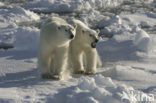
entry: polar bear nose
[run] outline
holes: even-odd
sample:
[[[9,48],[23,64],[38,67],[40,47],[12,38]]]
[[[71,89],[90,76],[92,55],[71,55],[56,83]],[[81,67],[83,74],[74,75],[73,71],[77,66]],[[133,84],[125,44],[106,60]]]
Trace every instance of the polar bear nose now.
[[[74,37],[74,35],[70,35],[70,39],[73,39]]]
[[[95,39],[96,44],[99,40],[97,39]]]

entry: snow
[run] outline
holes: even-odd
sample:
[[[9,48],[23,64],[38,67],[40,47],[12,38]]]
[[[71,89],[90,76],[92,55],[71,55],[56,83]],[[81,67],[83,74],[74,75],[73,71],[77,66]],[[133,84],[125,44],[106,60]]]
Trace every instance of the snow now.
[[[128,90],[133,90],[133,88],[131,87],[125,87],[121,85],[118,86],[118,84],[114,84],[110,78],[108,77],[104,77],[101,75],[94,75],[96,76],[91,78],[89,77],[81,77],[76,86],[71,87],[67,88],[61,92],[53,96],[54,97],[50,96],[48,97],[48,101],[46,102],[54,101],[56,103],[80,103],[78,102],[85,103],[102,103],[104,100],[107,103],[111,102],[112,103],[120,103],[121,99],[120,98],[121,95],[117,95],[120,94],[122,94],[122,91],[128,92]],[[64,99],[59,99],[59,98],[63,98]],[[129,89],[124,89],[127,88]]]
[[[32,59],[35,57],[31,56],[29,59],[28,54],[28,52],[23,53],[24,52],[19,52],[7,51],[9,52],[4,52],[0,55],[2,59],[0,61],[1,65],[5,63],[7,64],[7,68],[4,64],[2,68],[6,67],[5,68],[6,75],[1,77],[0,87],[6,88],[4,89],[0,89],[1,93],[10,93],[4,95],[2,94],[0,95],[1,99],[1,101],[6,102],[12,103],[21,102],[41,102],[51,103],[52,100],[55,103],[80,103],[78,102],[87,103],[101,103],[104,101],[107,103],[122,103],[121,100],[123,93],[123,92],[127,93],[129,97],[131,96],[130,91],[139,92],[139,93],[143,93],[143,92],[136,90],[132,87],[116,81],[129,81],[129,84],[133,84],[134,86],[135,81],[132,80],[135,80],[140,83],[147,83],[144,79],[146,76],[147,78],[148,83],[153,83],[153,85],[156,83],[154,79],[156,75],[149,72],[143,71],[144,70],[135,69],[131,66],[128,66],[116,65],[116,67],[111,69],[116,69],[116,73],[114,75],[110,75],[114,76],[113,80],[109,77],[102,76],[105,74],[98,74],[94,76],[90,77],[83,76],[78,79],[76,78],[72,78],[68,80],[62,81],[56,81],[40,80],[36,75],[37,71],[35,66],[36,60]],[[109,71],[101,69],[102,71],[106,73]],[[23,54],[20,55],[24,57],[18,57],[19,53]],[[138,102],[134,102],[130,101],[127,103],[136,103]],[[10,56],[6,56],[4,55],[8,55],[9,54],[11,55]],[[134,75],[138,75],[136,77],[132,76]],[[141,84],[141,85],[146,87],[145,85]],[[33,54],[31,53],[29,52],[29,54]],[[4,69],[0,69],[3,70],[4,73]],[[14,57],[12,55],[13,55],[14,53]]]
[[[8,25],[2,29],[0,30],[2,31],[0,35],[0,44],[3,45],[10,45],[16,47],[13,49],[20,50],[25,50],[23,49],[27,50],[31,49],[32,50],[37,50],[38,46],[39,36],[39,31],[40,33],[39,29],[35,28],[27,27],[19,27],[9,24],[11,25]]]
[[[39,37],[39,30],[37,28],[27,27],[19,27],[19,24],[24,24],[24,22],[30,22],[39,21],[40,17],[36,14],[19,6],[14,6],[16,7],[11,6],[7,7],[8,6],[2,6],[2,9],[0,9],[0,41],[0,45],[9,45],[14,46],[18,49],[32,49],[32,48],[36,49]]]
[[[86,25],[91,26],[96,24],[96,23],[100,24],[102,21],[102,23],[107,20],[110,19],[108,16],[102,15],[99,11],[92,9],[91,10],[84,12],[82,16],[81,14],[80,20],[84,22]]]
[[[9,7],[5,6],[1,8],[5,8],[3,9],[1,9],[0,12],[1,16],[0,14],[1,21],[9,22],[10,23],[14,23],[28,21],[39,20],[39,16],[32,12],[28,10],[26,10],[23,8],[19,6],[14,7],[10,6]]]
[[[36,28],[24,27],[20,28],[18,28],[14,34],[15,35],[14,39],[15,38],[14,44],[12,45],[14,45],[16,50],[35,50],[35,52],[38,48],[39,39],[39,35],[40,31]]]
[[[147,27],[156,25],[156,20],[155,22],[156,14],[151,12],[146,12],[148,13],[137,13],[133,14],[121,15],[122,18],[127,20],[128,21],[129,21],[137,25],[144,26],[145,27],[146,26]]]
[[[101,28],[101,32],[100,35],[103,35],[107,37],[112,37],[112,38],[106,41],[105,40],[100,42],[99,43],[97,46],[98,52],[99,50],[100,55],[104,55],[106,54],[109,56],[102,56],[102,59],[105,60],[109,59],[109,60],[117,58],[124,59],[128,59],[126,58],[132,59],[136,59],[137,55],[138,57],[143,56],[138,54],[139,52],[146,53],[150,51],[151,47],[153,44],[150,45],[150,41],[151,42],[153,38],[151,38],[149,34],[144,30],[141,28],[148,28],[153,27],[156,25],[155,16],[156,14],[152,13],[138,13],[134,14],[123,14],[115,16],[105,22],[102,23],[102,22],[96,27]],[[114,56],[114,52],[116,53]],[[125,54],[124,56],[122,55]]]
[[[71,0],[62,0],[64,1],[60,0],[35,0],[31,2],[25,7],[27,8],[34,11],[39,12],[48,12],[46,13],[53,12],[79,12],[83,10],[91,10],[93,8],[101,8],[114,7],[119,5],[124,1],[122,0],[73,0],[75,1]]]
[[[151,3],[155,0],[133,0],[137,3],[140,3],[138,2],[145,3]]]
[[[123,103],[155,103],[156,101],[133,101],[133,92],[139,95],[143,95],[149,99],[152,97],[148,94],[153,94],[156,100],[156,63],[156,46],[155,48],[156,40],[156,13],[154,12],[154,8],[147,11],[143,9],[137,8],[139,10],[135,13],[129,12],[114,13],[113,10],[124,2],[132,2],[131,6],[137,5],[143,5],[144,2],[148,7],[144,6],[144,8],[148,9],[149,4],[151,6],[155,4],[153,0],[125,0],[127,1],[119,0],[66,0],[34,0],[22,5],[17,3],[11,4],[10,5],[5,2],[0,2],[0,46],[13,46],[14,48],[6,50],[0,49],[0,103],[81,103]],[[68,19],[72,17],[79,19],[92,28],[96,29],[100,29],[101,40],[97,45],[97,50],[103,63],[103,67],[97,69],[97,73],[94,75],[76,75],[66,76],[66,79],[58,81],[54,80],[44,80],[38,77],[37,63],[38,47],[38,43],[40,32],[40,30],[34,26],[36,22],[39,22],[40,18],[45,18],[50,16],[60,16],[63,18]],[[55,12],[52,14],[37,14],[32,11],[46,13]],[[74,12],[73,14],[69,14],[66,12]],[[124,8],[132,10],[135,8]],[[103,38],[108,37],[108,40]],[[130,6],[130,4],[123,4]]]

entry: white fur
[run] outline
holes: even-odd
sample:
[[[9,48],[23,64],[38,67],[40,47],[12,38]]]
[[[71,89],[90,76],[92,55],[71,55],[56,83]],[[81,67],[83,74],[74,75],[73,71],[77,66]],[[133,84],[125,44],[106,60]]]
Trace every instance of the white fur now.
[[[42,25],[40,36],[39,50],[38,63],[39,72],[41,75],[45,75],[45,74],[54,76],[57,75],[58,75],[59,79],[61,77],[63,72],[66,67],[67,57],[68,59],[67,52],[68,54],[69,43],[72,39],[70,38],[71,34],[75,35],[75,31],[76,32],[74,27],[70,25],[64,20],[58,17],[54,17],[47,19]],[[68,32],[64,30],[69,30]],[[70,34],[69,32],[70,30]]]
[[[91,29],[83,23],[81,21],[73,19],[74,20],[70,21],[72,24],[76,24],[77,26],[75,39],[70,42],[70,46],[69,57],[70,58],[69,62],[71,63],[72,69],[74,73],[79,73],[84,71],[85,68],[85,72],[90,74],[95,73],[96,73],[96,68],[101,66],[101,61],[97,53],[96,48],[92,48],[91,45],[91,43],[95,41],[95,38],[96,40],[99,32],[96,31]],[[84,59],[84,63],[83,61]]]

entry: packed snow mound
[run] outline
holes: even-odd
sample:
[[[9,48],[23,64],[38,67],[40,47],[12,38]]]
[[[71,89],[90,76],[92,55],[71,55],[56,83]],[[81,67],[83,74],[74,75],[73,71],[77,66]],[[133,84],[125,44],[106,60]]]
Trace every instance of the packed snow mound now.
[[[36,28],[26,27],[18,27],[15,25],[10,25],[12,24],[6,25],[1,24],[3,25],[3,26],[1,30],[0,31],[1,31],[0,36],[0,45],[3,46],[12,46],[15,48],[13,49],[20,50],[37,50],[39,41],[40,30]]]
[[[40,33],[40,30],[36,28],[30,27],[18,27],[18,26],[14,24],[15,25],[10,24],[0,23],[0,25],[3,25],[0,28],[1,33],[0,34],[0,46],[11,46],[15,48],[13,49],[20,50],[37,50],[38,46],[39,37]]]
[[[128,81],[133,80],[142,81],[147,83],[149,82],[153,82],[153,84],[156,83],[156,81],[151,78],[155,78],[156,76],[155,74],[151,74],[151,72],[148,72],[148,68],[147,71],[145,71],[141,68],[138,68],[134,66],[117,65],[113,68],[115,72],[113,78],[118,79],[116,80],[121,80],[121,81],[123,80]]]
[[[39,12],[79,12],[83,10],[89,10],[94,8],[96,9],[100,8],[115,7],[119,5],[124,1],[122,0],[35,0],[31,2],[25,7],[27,8],[34,11]]]
[[[22,26],[23,22],[30,22],[30,23],[34,21],[39,21],[40,19],[40,17],[36,14],[30,11],[18,6],[12,7],[14,6],[1,6],[0,13],[1,14],[0,17],[0,47],[9,46],[18,48],[22,49],[27,48],[29,50],[33,48],[33,51],[36,47],[37,40],[39,37],[39,30],[35,28],[29,28],[29,29],[26,27],[19,27],[20,22]],[[28,48],[29,47],[31,48]]]
[[[0,21],[12,23],[22,22],[26,21],[30,21],[39,20],[40,18],[38,15],[28,10],[26,10],[23,8],[19,6],[14,7],[10,6],[8,7],[3,7],[6,9],[1,9],[0,12],[1,16],[0,14]]]
[[[46,103],[51,103],[52,100],[55,103],[104,103],[102,102],[109,103],[144,103],[142,102],[133,101],[132,98],[133,98],[131,92],[139,93],[145,95],[149,100],[150,98],[150,97],[142,92],[136,90],[129,86],[122,84],[118,84],[112,81],[112,79],[108,77],[105,77],[101,75],[96,75],[93,77],[81,77],[77,85],[75,86],[70,87],[62,89],[56,94],[54,96],[50,95],[47,98],[47,99]]]
[[[136,2],[134,3],[145,3],[146,4],[151,3],[155,0],[132,0]]]
[[[13,49],[20,50],[33,50],[37,51],[38,50],[39,38],[40,34],[40,30],[36,28],[25,27],[21,27],[17,29],[14,33],[15,37],[14,37],[15,39],[13,43],[13,45],[16,47]]]
[[[12,44],[14,40],[14,36],[13,38],[14,32],[16,30],[17,26],[16,25],[8,24],[0,22],[0,45],[12,45]]]
[[[84,11],[82,15],[80,16],[80,20],[86,24],[87,25],[91,27],[95,26],[97,24],[101,24],[99,23],[104,22],[108,20],[109,18],[110,20],[109,16],[106,16],[102,14],[98,11],[93,9],[92,9],[88,11]]]
[[[98,43],[97,48],[100,54],[101,56],[102,54],[102,60],[107,60],[107,59],[111,60],[116,59],[133,59],[137,57],[136,55],[138,55],[137,52],[148,52],[150,40],[150,38],[149,34],[142,29],[137,25],[130,21],[126,18],[122,18],[119,16],[114,16],[113,18],[107,21],[102,24],[98,25],[98,28],[102,28],[100,35],[104,35],[105,36],[110,37],[110,39],[106,41],[102,41]]]
[[[156,26],[156,19],[155,21],[156,17],[156,13],[150,12],[146,12],[148,13],[142,13],[128,14],[124,15],[126,14],[122,14],[120,15],[122,19],[123,19],[127,22],[130,22],[137,25],[145,28],[150,27]]]
[[[31,50],[29,51],[33,50],[37,51],[39,41],[40,31],[39,29],[32,27],[17,27],[16,25],[12,25],[11,24],[7,25],[3,25],[3,27],[0,31],[1,31],[0,36],[0,46],[11,46],[15,48],[13,49],[20,50]]]

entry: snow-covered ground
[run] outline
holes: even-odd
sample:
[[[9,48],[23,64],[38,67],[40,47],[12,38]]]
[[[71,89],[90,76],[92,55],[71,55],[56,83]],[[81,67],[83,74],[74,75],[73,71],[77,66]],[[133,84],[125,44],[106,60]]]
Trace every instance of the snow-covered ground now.
[[[64,12],[79,12],[83,10],[89,10],[93,8],[97,9],[98,8],[102,8],[113,7],[117,6],[123,2],[123,0],[73,0],[75,1],[71,0],[34,0],[33,2],[29,3],[26,7],[37,12]]]
[[[155,0],[73,0],[29,0],[29,2],[25,1],[19,3],[19,0],[5,1],[7,2],[0,2],[0,103],[81,103],[152,103],[156,103],[156,46],[156,10],[155,6],[156,2]],[[101,39],[97,46],[97,49],[103,63],[103,68],[98,68],[98,72],[94,75],[87,76],[85,75],[75,75],[69,76],[63,80],[59,81],[53,80],[43,80],[38,77],[36,65],[37,65],[37,51],[40,32],[39,28],[36,27],[32,24],[52,15],[59,16],[66,19],[75,18],[79,19],[86,23],[89,26],[95,29],[100,29]],[[11,48],[6,51],[1,48]],[[103,39],[107,37],[110,39]]]

